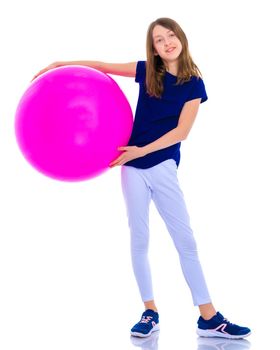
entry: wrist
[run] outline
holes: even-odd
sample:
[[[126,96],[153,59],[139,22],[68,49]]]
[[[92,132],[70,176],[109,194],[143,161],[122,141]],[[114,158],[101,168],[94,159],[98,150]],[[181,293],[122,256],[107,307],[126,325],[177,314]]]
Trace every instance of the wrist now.
[[[145,146],[140,147],[141,149],[141,151],[142,157],[147,155],[149,152],[147,145]]]

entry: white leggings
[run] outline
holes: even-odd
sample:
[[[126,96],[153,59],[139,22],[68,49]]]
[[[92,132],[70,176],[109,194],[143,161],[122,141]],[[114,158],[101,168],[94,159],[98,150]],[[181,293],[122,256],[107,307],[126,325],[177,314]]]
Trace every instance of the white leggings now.
[[[173,159],[169,159],[153,167],[146,169],[141,169],[124,165],[121,170],[122,188],[126,205],[128,220],[131,236],[131,253],[133,269],[141,296],[143,302],[154,300],[150,267],[148,259],[149,229],[149,205],[152,198],[158,211],[164,221],[178,252],[184,277],[191,291],[194,305],[199,305],[212,302],[211,301],[198,256],[196,243],[190,226],[190,222],[183,194],[180,188],[177,176],[177,165]]]

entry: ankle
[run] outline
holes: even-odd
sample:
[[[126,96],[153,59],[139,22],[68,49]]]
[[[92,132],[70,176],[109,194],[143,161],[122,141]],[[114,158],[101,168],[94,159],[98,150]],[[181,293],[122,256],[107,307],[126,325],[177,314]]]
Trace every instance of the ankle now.
[[[217,313],[205,313],[201,314],[201,317],[206,321],[207,321],[213,318],[216,314]]]
[[[201,316],[204,320],[209,320],[214,316],[215,316],[217,312],[216,311],[214,307],[210,302],[209,304],[207,304],[199,305],[200,312]]]
[[[152,300],[150,301],[148,301],[144,302],[145,310],[151,309],[152,310],[156,312],[158,312],[157,308],[154,301]]]

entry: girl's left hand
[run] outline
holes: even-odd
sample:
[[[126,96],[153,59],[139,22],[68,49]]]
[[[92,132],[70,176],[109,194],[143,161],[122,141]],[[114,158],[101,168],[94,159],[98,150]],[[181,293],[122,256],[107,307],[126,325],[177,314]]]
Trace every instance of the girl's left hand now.
[[[118,158],[109,164],[109,167],[113,168],[112,167],[125,164],[127,162],[136,158],[142,157],[145,155],[142,147],[134,146],[128,146],[124,147],[118,147],[119,152],[120,151],[124,151]]]

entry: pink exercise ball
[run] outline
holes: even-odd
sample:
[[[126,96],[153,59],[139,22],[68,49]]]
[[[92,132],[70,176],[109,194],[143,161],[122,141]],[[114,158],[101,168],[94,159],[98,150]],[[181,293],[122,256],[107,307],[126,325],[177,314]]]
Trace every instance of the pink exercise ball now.
[[[122,154],[116,148],[127,144],[132,130],[133,118],[131,108],[124,94],[115,81],[106,74],[92,68],[72,65],[52,69],[41,75],[32,82],[21,98],[16,111],[15,124],[16,137],[19,147],[27,161],[40,172],[54,179],[65,181],[80,181],[89,179],[99,175],[109,169],[109,163]]]

